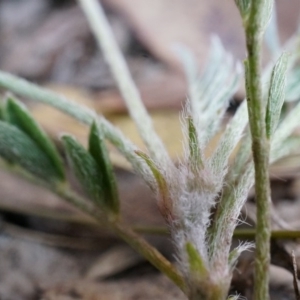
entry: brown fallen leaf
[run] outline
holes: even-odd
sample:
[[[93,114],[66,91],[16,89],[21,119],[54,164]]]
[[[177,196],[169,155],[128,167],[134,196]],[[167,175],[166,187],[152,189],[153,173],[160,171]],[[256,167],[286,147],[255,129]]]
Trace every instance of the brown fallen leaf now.
[[[210,41],[210,37],[213,33],[219,35],[226,48],[230,52],[232,52],[235,58],[242,60],[245,56],[245,45],[244,36],[241,19],[233,1],[228,1],[208,0],[204,1],[190,0],[104,0],[105,4],[113,9],[125,18],[140,40],[153,55],[170,66],[177,69],[181,69],[181,65],[172,50],[173,44],[180,43],[185,44],[196,54],[200,66],[204,66],[209,51]],[[278,7],[278,17],[281,40],[285,41],[291,34],[297,30],[297,25],[300,8],[299,0],[291,0],[288,5],[283,1],[277,1]]]
[[[211,34],[219,34],[227,49],[233,53],[238,58],[244,57],[244,41],[240,18],[233,1],[219,1],[215,0],[211,1],[181,0],[105,0],[104,3],[118,12],[128,21],[139,39],[153,55],[170,66],[181,69],[181,65],[178,60],[172,49],[175,44],[180,43],[185,45],[191,49],[197,57],[200,67],[204,65],[209,51]]]
[[[77,7],[67,10],[55,11],[51,14],[47,13],[43,18],[39,18],[38,26],[32,28],[27,30],[26,34],[20,35],[13,31],[6,37],[7,41],[7,48],[4,48],[3,55],[6,59],[3,59],[1,68],[9,72],[34,79],[40,79],[49,76],[53,63],[60,52],[70,44],[74,45],[76,41],[82,39],[89,34],[89,28],[85,19],[82,15],[79,9]],[[17,35],[17,40],[13,38]]]

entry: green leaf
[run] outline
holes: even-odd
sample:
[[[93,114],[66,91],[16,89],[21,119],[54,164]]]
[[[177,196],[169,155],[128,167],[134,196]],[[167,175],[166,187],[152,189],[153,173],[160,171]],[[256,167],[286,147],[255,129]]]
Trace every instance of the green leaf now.
[[[238,248],[236,248],[232,250],[229,255],[228,259],[228,263],[231,268],[233,268],[235,266],[240,255],[240,250],[239,252]]]
[[[15,126],[2,121],[0,121],[0,156],[9,162],[19,165],[32,174],[47,180],[53,180],[57,178],[57,172],[48,156],[36,144],[27,134],[23,132]]]
[[[283,143],[280,144],[280,147],[271,147],[270,163],[272,163],[284,157],[286,157],[292,155],[297,155],[299,154],[300,144],[300,137],[298,136],[289,136],[289,137],[285,139]]]
[[[96,162],[97,166],[100,171],[102,175],[102,187],[104,195],[103,202],[104,200],[104,204],[108,209],[116,214],[119,212],[119,200],[117,186],[115,177],[113,171],[113,169],[106,146],[104,141],[104,137],[103,130],[99,130],[98,124],[94,122],[91,126],[89,138],[89,152]]]
[[[103,199],[104,197],[102,187],[102,175],[99,169],[95,160],[86,149],[71,136],[69,135],[63,135],[62,139],[67,155],[68,159],[73,170],[77,178],[78,179],[90,198],[97,204],[103,207]]]
[[[243,133],[248,121],[247,112],[247,106],[245,101],[240,106],[235,114],[231,120],[227,123],[226,128],[218,144],[218,145],[209,159],[212,172],[216,177],[220,179],[219,182],[222,182],[221,178],[227,173],[228,162],[231,154],[235,148],[242,137]]]
[[[239,64],[235,64],[232,56],[226,52],[219,38],[215,36],[212,39],[212,45],[207,65],[200,77],[197,67],[197,61],[193,54],[186,48],[182,46],[177,46],[176,51],[183,63],[188,83],[188,99],[186,109],[187,113],[193,118],[195,128],[197,132],[199,148],[203,152],[208,143],[215,135],[219,131],[221,124],[223,118],[229,105],[229,100],[237,90],[241,75],[241,69]]]
[[[273,7],[274,0],[261,0],[265,3],[264,4],[262,11],[259,13],[261,14],[260,17],[261,22],[260,23],[260,30],[263,32],[266,28],[271,19]]]
[[[52,163],[53,167],[56,171],[56,177],[61,180],[64,180],[65,177],[63,163],[53,143],[43,130],[32,117],[29,112],[24,105],[20,102],[15,100],[11,97],[8,97],[5,105],[3,114],[6,121],[14,125],[29,136],[48,157]]]
[[[190,154],[189,152],[191,165],[193,167],[197,167],[202,166],[203,168],[203,163],[202,159],[199,145],[198,141],[197,134],[192,117],[188,117],[188,128],[189,144],[189,148]]]
[[[144,159],[147,164],[152,172],[155,179],[158,187],[158,191],[161,197],[161,201],[159,202],[159,206],[161,213],[167,220],[167,221],[171,221],[173,217],[173,207],[172,200],[171,200],[168,187],[167,182],[163,175],[159,169],[148,155],[143,152],[138,150],[136,153],[139,156]]]
[[[288,59],[288,55],[285,53],[283,53],[275,65],[272,72],[269,90],[267,107],[266,116],[266,127],[267,137],[270,138],[273,134],[278,124],[282,107],[285,97],[285,90],[287,67]]]
[[[247,16],[248,18],[250,6],[251,1],[249,0],[235,0],[235,2],[238,8],[243,19],[246,20]]]
[[[262,33],[265,30],[271,18],[274,0],[260,0],[264,2],[264,3],[263,7],[261,11],[259,11],[260,15],[260,20],[259,29]],[[248,18],[250,14],[251,10],[251,5],[253,5],[253,1],[249,0],[235,0],[235,2],[239,10],[245,25],[247,26],[249,21]]]
[[[264,34],[264,39],[273,57],[277,57],[277,54],[281,52],[279,52],[281,48],[279,35],[277,18],[276,5],[274,5],[272,12],[271,18],[269,24],[266,29],[265,36]]]
[[[143,152],[138,150],[137,152],[136,150],[136,154],[145,160],[145,161],[150,168],[157,183],[158,187],[159,190],[162,195],[166,195],[168,192],[167,185],[166,181],[164,177],[160,171],[152,160],[147,154]]]
[[[193,273],[198,273],[196,274],[202,278],[203,278],[207,277],[209,273],[206,267],[204,262],[199,253],[196,249],[192,243],[188,242],[186,244],[186,252],[188,256],[188,258],[190,270]]]

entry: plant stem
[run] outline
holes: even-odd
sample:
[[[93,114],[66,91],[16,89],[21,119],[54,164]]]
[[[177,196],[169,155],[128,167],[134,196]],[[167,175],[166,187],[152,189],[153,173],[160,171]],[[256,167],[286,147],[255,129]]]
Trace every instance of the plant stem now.
[[[183,292],[186,292],[185,282],[183,278],[172,264],[159,252],[131,229],[122,223],[118,222],[113,225],[113,229],[116,233],[119,236],[125,241],[134,249],[144,257],[154,266],[173,281]]]
[[[250,127],[252,138],[252,148],[255,172],[255,189],[257,209],[256,246],[255,273],[255,300],[265,300],[269,299],[269,294],[268,290],[269,280],[270,248],[271,225],[270,224],[270,186],[268,169],[269,163],[269,155],[270,149],[269,142],[266,135],[265,116],[265,105],[262,97],[261,78],[261,46],[262,42],[261,21],[261,13],[264,9],[265,1],[261,0],[252,0],[251,5],[250,12],[246,27],[246,41],[248,56],[248,60],[245,65],[246,67],[246,84],[248,107],[248,111]]]
[[[68,202],[74,205],[89,215],[93,217],[96,221],[110,229],[120,237],[145,258],[154,266],[173,281],[178,287],[185,291],[185,283],[182,277],[176,269],[158,250],[153,247],[145,240],[120,220],[115,218],[111,219],[106,215],[100,212],[94,207],[85,205],[85,199],[75,193],[67,187],[59,185],[50,187],[50,191],[51,190],[58,195]]]
[[[141,99],[140,94],[133,80],[123,55],[120,50],[114,37],[114,35],[106,18],[103,9],[98,0],[78,0],[85,14],[99,46],[102,50],[105,59],[110,67],[112,73],[121,92],[130,114],[136,125],[142,138],[146,145],[151,155],[151,157],[161,164],[163,169],[169,165],[171,161],[161,140],[154,130],[151,118],[149,116]]]
[[[88,218],[78,215],[69,215],[64,212],[62,213],[53,211],[45,210],[45,211],[40,209],[36,210],[32,207],[15,207],[7,205],[0,203],[0,207],[1,211],[14,213],[21,214],[27,216],[36,217],[44,219],[51,221],[60,221],[69,223],[74,224],[87,226],[90,228],[99,228],[99,224],[92,218]],[[133,231],[140,234],[149,235],[164,236],[168,236],[170,233],[168,228],[164,226],[150,225],[134,224],[129,226]],[[271,239],[282,239],[291,240],[300,238],[300,230],[271,230]],[[233,237],[239,239],[255,239],[255,229],[235,229],[234,232]],[[1,168],[4,167],[0,164]]]
[[[184,279],[171,262],[166,259],[157,249],[152,246],[144,239],[125,224],[118,218],[111,218],[107,214],[102,212],[91,202],[72,191],[66,183],[62,183],[46,182],[37,178],[21,168],[15,165],[11,165],[0,159],[0,166],[6,170],[22,176],[31,182],[35,184],[43,187],[54,193],[92,217],[105,228],[110,229],[117,235],[130,245],[134,249],[139,253],[160,271],[172,280],[182,291],[186,292],[185,283]]]
[[[154,266],[173,281],[178,287],[185,291],[185,283],[180,273],[176,269],[158,250],[153,247],[145,240],[125,224],[118,219],[113,219],[111,220],[105,216],[97,210],[91,208],[83,205],[84,201],[81,197],[63,186],[62,188],[54,187],[53,191],[64,199],[71,203],[97,220],[101,224],[105,225],[130,245],[134,249],[150,262]]]

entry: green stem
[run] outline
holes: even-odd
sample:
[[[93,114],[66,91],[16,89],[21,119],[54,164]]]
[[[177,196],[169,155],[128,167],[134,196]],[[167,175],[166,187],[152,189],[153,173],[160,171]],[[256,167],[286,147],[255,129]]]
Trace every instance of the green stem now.
[[[245,181],[241,182],[241,178],[248,167],[248,159],[251,153],[251,135],[248,142],[248,134],[242,143],[242,144],[238,152],[234,163],[229,171],[225,180],[228,184],[226,185],[221,198],[217,206],[217,210],[214,219],[211,230],[211,237],[210,248],[213,257],[217,255],[216,260],[219,261],[218,253],[220,253],[225,259],[224,263],[227,264],[228,256],[224,255],[226,246],[229,249],[231,245],[232,234],[236,225],[236,221],[244,203],[246,200],[247,194],[252,185],[252,178],[250,178],[248,173]],[[297,126],[299,122],[300,106],[300,102],[290,113],[279,126],[272,142],[270,164],[285,156],[289,155],[297,145],[289,145],[286,150],[282,145],[284,141],[292,132]],[[291,65],[294,64],[298,56],[298,52],[292,49],[299,49],[299,37],[296,33],[284,44],[283,48],[292,53],[290,61]],[[262,76],[262,80],[264,81],[268,80],[274,63],[269,63],[264,70]],[[239,190],[243,192],[238,196],[236,192]],[[225,241],[225,245],[221,243]]]
[[[98,227],[99,229],[99,224],[92,218],[87,218],[83,216],[63,213],[53,211],[37,209],[36,211],[34,207],[21,206],[15,207],[1,203],[0,202],[0,207],[1,211],[7,212],[11,212],[24,215],[57,221],[61,221],[79,225],[84,225],[93,228]],[[135,232],[141,234],[147,235],[151,235],[168,236],[169,232],[168,228],[164,226],[148,225],[134,224],[129,227]],[[271,230],[271,239],[284,239],[291,240],[300,238],[300,230]],[[256,229],[235,229],[233,237],[239,239],[255,239]]]
[[[176,269],[158,250],[153,247],[145,240],[120,220],[113,219],[111,220],[98,211],[89,207],[83,206],[84,200],[82,198],[67,188],[59,188],[55,187],[53,191],[64,199],[71,203],[93,217],[101,224],[105,224],[107,228],[111,229],[120,237],[125,241],[134,249],[150,262],[154,266],[173,281],[178,287],[185,291],[185,283],[180,273]]]
[[[93,207],[85,205],[85,199],[76,194],[71,190],[64,186],[59,185],[51,187],[51,190],[58,195],[68,202],[74,205],[94,218],[96,221],[110,229],[114,232],[145,258],[154,266],[168,277],[179,287],[184,291],[185,289],[185,284],[183,279],[176,269],[158,250],[153,247],[140,236],[120,220],[113,218],[111,219]]]
[[[262,42],[261,21],[261,13],[264,9],[265,1],[261,0],[252,0],[251,5],[250,12],[246,27],[246,40],[248,56],[248,60],[245,65],[246,67],[246,83],[249,121],[252,138],[252,148],[255,171],[255,189],[257,208],[256,246],[255,275],[255,300],[265,300],[269,299],[268,285],[269,281],[270,247],[271,226],[270,223],[270,186],[268,169],[269,163],[269,155],[270,149],[269,142],[266,135],[265,120],[265,105],[262,97],[261,78],[261,46]]]
[[[112,225],[114,232],[130,245],[134,249],[138,252],[144,257],[154,266],[173,281],[183,292],[186,292],[186,287],[184,279],[174,266],[159,252],[131,229],[121,222],[118,222]]]

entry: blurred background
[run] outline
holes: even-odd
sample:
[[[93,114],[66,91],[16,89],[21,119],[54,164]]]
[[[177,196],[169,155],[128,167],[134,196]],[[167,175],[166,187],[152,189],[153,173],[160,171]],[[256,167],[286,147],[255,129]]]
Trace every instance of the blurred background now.
[[[91,220],[50,193],[29,184],[20,178],[0,172],[0,300],[66,299],[185,299],[175,287],[128,247],[104,229],[97,228]],[[173,159],[178,159],[182,152],[182,138],[179,119],[181,109],[186,98],[187,88],[181,65],[173,51],[175,44],[185,44],[196,56],[200,71],[204,68],[209,54],[212,35],[218,35],[227,51],[237,60],[245,59],[245,44],[241,20],[233,0],[103,0],[102,3],[119,45],[125,56],[134,79],[141,93],[144,103],[151,112],[157,130],[162,137]],[[75,1],[67,0],[0,0],[0,69],[22,77],[65,95],[73,100],[91,107],[103,114],[131,138],[138,146],[143,147],[134,126],[126,113],[126,109],[109,70],[97,46],[82,12]],[[156,208],[155,200],[142,182],[131,173],[128,165],[113,148],[111,156],[116,169],[124,216],[129,223],[142,226],[165,226]],[[282,162],[272,169],[273,197],[278,216],[298,229],[300,212],[299,156]],[[273,257],[271,292],[272,299],[294,299],[289,252],[295,249],[298,258],[300,250],[296,242],[274,241],[272,245]],[[56,141],[61,132],[71,132],[86,144],[87,129],[75,121],[48,107],[26,101],[36,118]],[[280,40],[282,44],[297,30],[300,10],[300,2],[296,0],[276,0]],[[234,279],[232,293],[237,292],[252,299],[252,254],[247,254],[241,261]],[[173,256],[172,248],[166,236],[148,235],[150,241],[172,260]],[[244,88],[242,84],[231,103],[229,116],[244,97]],[[246,211],[250,223],[254,224],[253,205],[250,200]],[[271,55],[266,47],[264,54],[264,65],[270,60]]]

